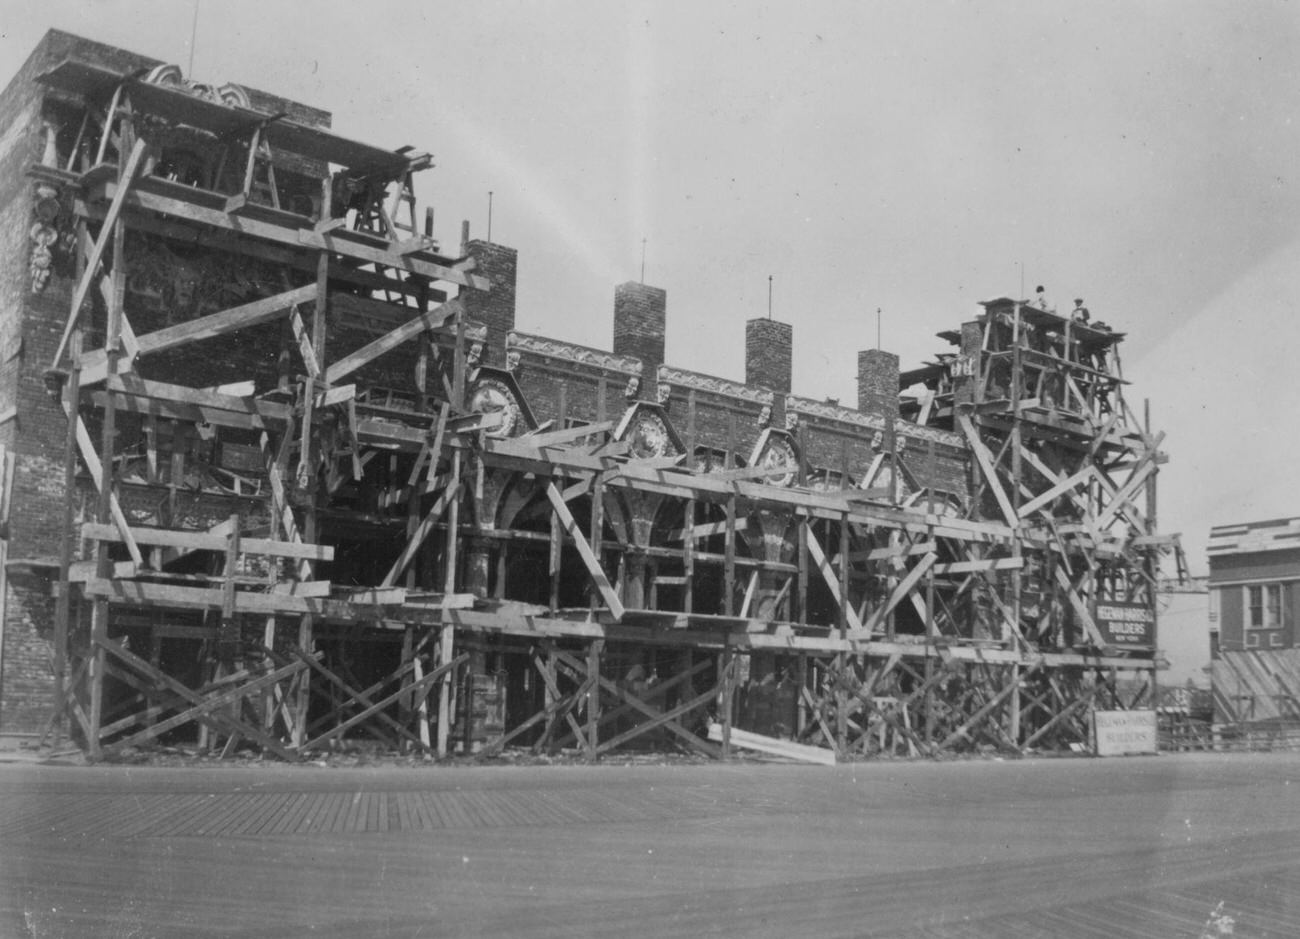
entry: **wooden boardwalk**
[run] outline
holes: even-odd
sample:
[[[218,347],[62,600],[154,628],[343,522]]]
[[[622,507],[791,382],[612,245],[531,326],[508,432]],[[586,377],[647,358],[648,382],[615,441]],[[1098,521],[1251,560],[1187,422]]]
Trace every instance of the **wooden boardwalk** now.
[[[1300,929],[1300,756],[1277,754],[1127,759],[860,765],[829,768],[747,764],[619,767],[325,769],[277,766],[208,769],[92,768],[0,765],[0,936],[198,936],[610,936],[630,929],[643,936],[1123,937],[1197,937],[1218,902],[1236,921],[1235,937],[1294,938]]]

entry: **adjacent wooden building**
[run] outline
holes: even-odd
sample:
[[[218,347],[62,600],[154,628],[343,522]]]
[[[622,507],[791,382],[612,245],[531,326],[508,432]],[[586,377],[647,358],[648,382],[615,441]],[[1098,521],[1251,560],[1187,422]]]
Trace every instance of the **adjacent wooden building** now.
[[[1215,724],[1228,732],[1240,730],[1300,729],[1300,650],[1297,646],[1297,623],[1300,619],[1300,517],[1279,519],[1213,527],[1208,548],[1211,615],[1216,627],[1211,634],[1211,673]]]

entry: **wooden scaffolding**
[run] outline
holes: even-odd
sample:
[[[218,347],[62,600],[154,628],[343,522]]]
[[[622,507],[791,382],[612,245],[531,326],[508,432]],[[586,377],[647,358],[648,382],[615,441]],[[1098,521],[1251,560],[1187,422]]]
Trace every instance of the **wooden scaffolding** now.
[[[701,459],[677,439],[659,401],[632,400],[615,419],[561,428],[532,420],[507,371],[476,363],[482,331],[466,313],[465,297],[491,288],[464,249],[449,257],[418,224],[411,176],[431,163],[425,154],[375,148],[251,107],[235,88],[198,94],[169,69],[133,76],[71,60],[42,76],[67,111],[50,159],[30,172],[71,200],[75,225],[76,286],[48,379],[67,416],[65,545],[57,569],[54,726],[69,726],[93,758],[184,732],[225,753],[245,744],[288,761],[363,736],[399,751],[496,753],[508,746],[575,748],[591,759],[624,746],[671,746],[723,758],[739,743],[804,758],[812,748],[835,759],[972,750],[1068,749],[1088,741],[1090,709],[1148,707],[1156,684],[1155,585],[1159,556],[1175,542],[1155,532],[1160,439],[1125,403],[1116,333],[1006,299],[949,337],[960,349],[913,375],[927,389],[904,423],[960,434],[969,455],[968,489],[955,497],[930,485],[902,489],[928,455],[899,449],[892,426],[865,477],[818,481],[794,444],[747,465]],[[194,254],[218,257],[231,272],[203,303],[176,287],[175,272]],[[150,264],[165,255],[172,287],[155,290]]]

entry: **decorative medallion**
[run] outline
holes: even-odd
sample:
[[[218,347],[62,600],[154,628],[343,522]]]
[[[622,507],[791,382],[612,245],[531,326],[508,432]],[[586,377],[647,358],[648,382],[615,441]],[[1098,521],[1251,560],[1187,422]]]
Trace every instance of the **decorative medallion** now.
[[[661,457],[668,453],[670,442],[669,432],[661,416],[653,411],[642,408],[637,414],[627,436],[631,455],[635,458],[641,459]]]
[[[759,457],[757,465],[765,469],[771,469],[774,473],[760,478],[763,483],[780,487],[789,487],[796,481],[798,472],[798,458],[791,443],[786,437],[775,434],[770,434]]]
[[[501,416],[501,422],[499,426],[487,432],[487,436],[494,438],[506,438],[512,436],[521,424],[521,413],[519,405],[510,387],[499,379],[483,377],[476,380],[471,389],[469,407],[472,412],[490,413],[499,412]]]
[[[624,392],[624,397],[630,399],[635,398],[639,392],[640,384],[640,377],[633,376],[628,379]]]

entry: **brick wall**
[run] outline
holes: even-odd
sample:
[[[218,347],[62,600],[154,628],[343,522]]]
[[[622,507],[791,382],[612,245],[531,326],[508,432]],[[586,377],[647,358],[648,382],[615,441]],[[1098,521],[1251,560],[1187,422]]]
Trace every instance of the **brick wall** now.
[[[508,346],[518,359],[513,375],[535,419],[540,423],[550,420],[559,428],[574,422],[590,423],[608,420],[618,420],[630,405],[629,382],[636,374],[638,363],[625,357],[617,361],[607,352],[531,336],[540,347],[528,343],[529,337],[517,335]]]

